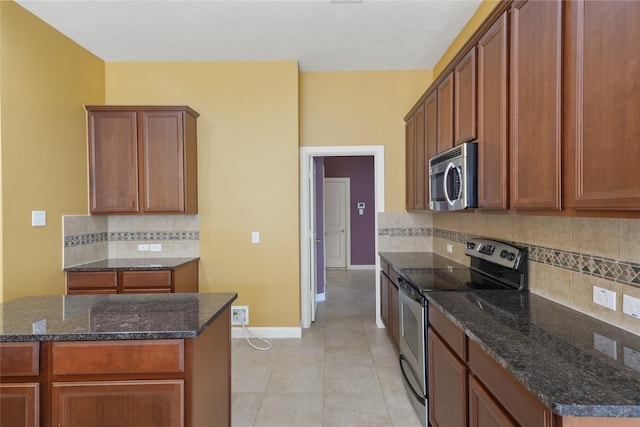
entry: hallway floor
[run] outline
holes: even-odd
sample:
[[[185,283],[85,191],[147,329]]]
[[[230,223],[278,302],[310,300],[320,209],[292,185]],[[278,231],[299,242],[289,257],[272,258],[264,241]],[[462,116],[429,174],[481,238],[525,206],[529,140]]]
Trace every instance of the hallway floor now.
[[[271,339],[272,350],[260,351],[251,348],[244,339],[232,339],[232,425],[236,427],[261,426],[285,427],[294,426],[420,426],[420,422],[410,403],[403,386],[395,349],[385,330],[375,326],[375,270],[328,270],[327,275],[326,301],[319,303],[316,322],[308,329],[304,329],[302,339]]]

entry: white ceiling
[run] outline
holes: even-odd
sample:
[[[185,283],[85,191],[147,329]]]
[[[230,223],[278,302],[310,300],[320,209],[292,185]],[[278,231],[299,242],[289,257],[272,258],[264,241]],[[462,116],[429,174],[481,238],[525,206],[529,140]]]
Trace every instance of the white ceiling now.
[[[254,61],[297,60],[301,71],[397,70],[433,68],[452,41],[480,5],[481,0],[297,0],[293,1],[259,0],[255,1],[243,0],[17,0],[19,4],[106,62],[131,61]]]

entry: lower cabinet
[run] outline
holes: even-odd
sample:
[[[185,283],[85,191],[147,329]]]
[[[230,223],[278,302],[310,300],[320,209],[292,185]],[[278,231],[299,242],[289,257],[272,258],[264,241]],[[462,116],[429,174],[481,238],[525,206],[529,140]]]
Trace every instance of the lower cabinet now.
[[[190,262],[171,269],[159,270],[130,270],[96,271],[67,271],[67,295],[91,294],[112,294],[121,293],[125,294],[140,293],[198,293],[198,260]]]
[[[429,421],[433,427],[465,427],[467,423],[467,365],[455,355],[433,329],[429,327],[428,334],[429,388]]]
[[[39,421],[40,417],[40,383],[17,383],[19,384],[5,383],[3,382],[0,386],[0,427],[15,427],[19,426],[30,427],[35,427],[40,425]]]
[[[140,427],[181,426],[184,406],[184,380],[179,380],[102,381],[54,383],[52,387],[52,401],[53,425],[70,427],[101,426],[133,426]],[[132,408],[124,412],[122,408]]]
[[[397,273],[392,269],[388,263],[381,259],[380,286],[380,313],[382,321],[386,328],[389,335],[397,348],[399,345],[399,335],[400,331],[399,326],[399,294],[397,282]]]
[[[485,389],[473,376],[469,376],[469,427],[511,427],[516,425],[494,399]]]

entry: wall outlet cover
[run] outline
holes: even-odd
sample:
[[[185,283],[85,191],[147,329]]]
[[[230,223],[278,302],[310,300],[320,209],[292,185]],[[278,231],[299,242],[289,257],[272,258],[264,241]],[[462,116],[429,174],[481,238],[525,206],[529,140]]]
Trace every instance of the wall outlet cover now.
[[[595,286],[593,288],[593,301],[594,303],[615,311],[616,309],[616,292],[606,289]]]
[[[629,295],[623,294],[623,313],[638,319],[640,319],[640,299],[633,297]]]

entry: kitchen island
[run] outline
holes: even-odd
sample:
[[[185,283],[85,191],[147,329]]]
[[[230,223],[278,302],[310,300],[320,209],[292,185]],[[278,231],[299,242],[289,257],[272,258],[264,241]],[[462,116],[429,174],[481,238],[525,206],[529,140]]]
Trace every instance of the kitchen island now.
[[[0,304],[0,426],[44,426],[84,427],[101,426],[143,427],[182,426],[230,426],[231,382],[230,335],[230,305],[237,297],[236,293],[187,294],[86,295],[26,297]]]

